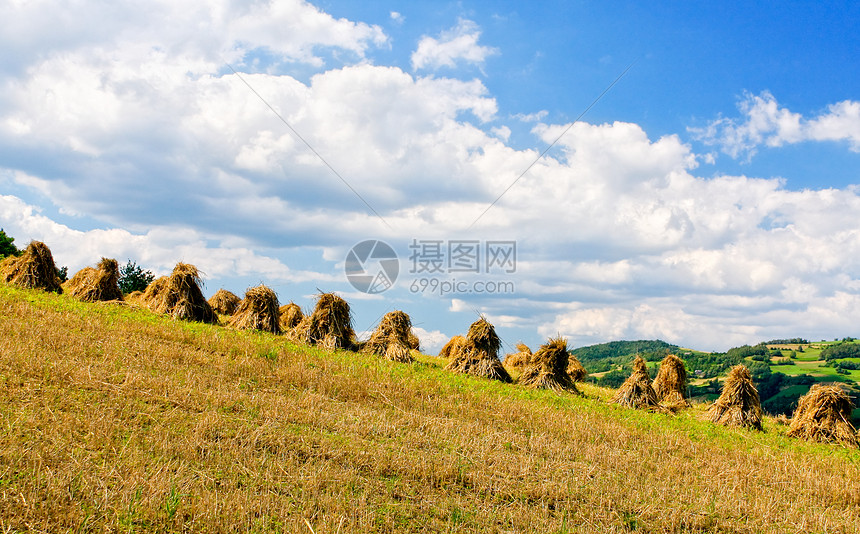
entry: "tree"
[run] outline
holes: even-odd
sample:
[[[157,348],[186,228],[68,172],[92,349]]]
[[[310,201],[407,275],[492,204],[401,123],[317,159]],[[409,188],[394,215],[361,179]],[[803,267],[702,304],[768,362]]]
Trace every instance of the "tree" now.
[[[125,266],[120,269],[118,282],[119,288],[124,295],[135,291],[144,291],[149,284],[154,280],[155,276],[151,271],[145,270],[134,262],[129,259]]]
[[[843,343],[841,344],[831,345],[821,351],[821,358],[828,361],[838,359],[860,357],[860,344],[852,343]]]
[[[21,251],[14,246],[14,238],[8,236],[2,228],[0,228],[0,259],[4,258],[7,256],[17,256],[21,254]]]
[[[68,281],[68,266],[64,266],[60,268],[55,267],[57,274],[62,283]]]

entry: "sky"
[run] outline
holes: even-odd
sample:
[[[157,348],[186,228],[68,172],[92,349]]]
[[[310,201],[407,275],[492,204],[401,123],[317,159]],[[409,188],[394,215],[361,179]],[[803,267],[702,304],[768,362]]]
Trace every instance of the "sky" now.
[[[0,5],[0,85],[0,225],[21,247],[31,240],[44,241],[71,274],[108,256],[166,275],[178,261],[193,263],[205,274],[205,295],[224,287],[238,294],[262,283],[309,311],[319,291],[335,291],[351,303],[356,331],[369,332],[386,312],[401,308],[410,315],[426,350],[432,352],[483,314],[494,324],[508,353],[519,340],[534,347],[556,335],[565,336],[573,347],[620,339],[658,339],[705,351],[780,338],[830,339],[857,335],[860,313],[860,32],[860,6],[852,2],[514,2],[272,1],[126,2],[11,0]],[[391,255],[347,254],[364,241],[382,241],[397,259],[394,284],[353,286],[357,269],[375,281],[393,278]]]

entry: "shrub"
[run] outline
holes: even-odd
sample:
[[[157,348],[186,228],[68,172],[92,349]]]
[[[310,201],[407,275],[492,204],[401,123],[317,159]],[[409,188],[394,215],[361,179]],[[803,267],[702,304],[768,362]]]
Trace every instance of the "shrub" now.
[[[20,256],[22,252],[15,247],[13,243],[15,239],[10,236],[9,237],[1,227],[0,229],[0,259],[1,259],[7,256]]]
[[[137,291],[145,291],[148,285],[154,280],[155,276],[151,271],[145,270],[129,259],[125,266],[122,267],[119,272],[119,285],[120,291],[124,294],[128,294]]]

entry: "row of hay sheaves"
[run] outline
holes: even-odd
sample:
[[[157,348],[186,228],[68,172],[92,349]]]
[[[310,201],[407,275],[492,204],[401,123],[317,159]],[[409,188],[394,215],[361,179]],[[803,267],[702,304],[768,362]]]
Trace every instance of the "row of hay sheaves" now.
[[[248,289],[243,299],[223,288],[207,300],[202,294],[200,273],[193,265],[178,263],[170,275],[157,278],[144,291],[123,296],[118,287],[119,270],[116,260],[103,258],[96,267],[85,267],[62,285],[50,250],[44,243],[33,241],[20,257],[8,257],[0,263],[0,279],[11,285],[69,294],[83,301],[127,301],[175,318],[219,324],[219,315],[227,317],[227,326],[286,334],[291,340],[332,350],[341,349],[377,355],[396,362],[412,362],[412,350],[419,351],[419,340],[413,331],[409,316],[401,311],[388,312],[367,341],[356,340],[349,303],[333,293],[320,294],[312,313],[306,314],[293,302],[280,307],[276,294],[264,285]],[[501,341],[490,323],[483,316],[471,325],[465,336],[454,336],[438,354],[449,361],[445,369],[509,383],[514,381],[505,366],[519,372],[517,383],[530,387],[582,395],[575,384],[588,374],[579,361],[569,353],[566,340],[561,338],[550,339],[534,353],[523,343],[517,345],[518,352],[507,355],[503,364],[499,357]],[[834,384],[816,384],[800,399],[787,435],[804,439],[858,446],[858,435],[851,423],[852,401],[841,386]],[[644,359],[637,356],[630,376],[615,393],[612,401],[623,406],[666,413],[675,413],[690,406],[687,391],[687,375],[683,360],[670,353],[662,361],[657,376],[651,381]],[[738,364],[729,373],[720,396],[707,410],[707,419],[724,425],[762,430],[762,411],[757,390],[746,367]]]

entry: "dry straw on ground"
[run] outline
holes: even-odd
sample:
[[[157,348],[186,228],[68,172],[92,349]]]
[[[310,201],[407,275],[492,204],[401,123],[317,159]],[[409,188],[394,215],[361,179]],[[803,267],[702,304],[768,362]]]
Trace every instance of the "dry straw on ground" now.
[[[243,299],[228,323],[231,327],[242,329],[259,330],[277,334],[281,332],[279,324],[279,305],[277,297],[273,290],[264,285],[261,285],[247,290]]]
[[[213,296],[209,298],[208,302],[215,312],[224,315],[233,315],[238,307],[241,301],[239,297],[230,291],[225,289],[219,289]]]
[[[559,392],[566,391],[580,393],[568,372],[568,360],[567,341],[562,338],[551,339],[536,351],[524,368],[518,380],[520,384],[539,389],[548,389]]]
[[[350,307],[345,300],[333,293],[324,293],[319,296],[314,310],[312,314],[303,318],[299,324],[292,330],[291,337],[300,342],[317,345],[330,350],[339,349],[351,349],[354,345],[354,334]]]
[[[687,394],[687,372],[683,361],[677,356],[673,354],[668,354],[662,361],[656,377],[652,385],[659,401],[665,407],[673,411],[677,411],[686,407],[690,406]]]
[[[118,286],[119,272],[118,262],[114,259],[102,258],[97,267],[98,268],[86,267],[82,269],[63,285],[65,292],[83,301],[89,302],[123,300],[123,296]]]
[[[397,310],[388,313],[383,317],[379,325],[370,338],[362,347],[361,352],[382,356],[389,360],[398,362],[409,363],[413,361],[410,351],[410,345],[409,336],[411,332],[411,321],[408,315],[402,311]]]
[[[0,285],[0,419],[5,423],[0,438],[0,532],[192,532],[217,533],[262,531],[321,533],[374,532],[556,532],[673,533],[860,533],[857,453],[833,445],[812,447],[777,430],[745,442],[737,434],[686,416],[673,422],[639,412],[604,409],[601,388],[576,384],[592,398],[570,402],[488,382],[441,375],[436,365],[367,365],[368,357],[355,359],[286,344],[282,338],[158,320],[119,306],[68,306],[68,298]]]
[[[854,406],[848,394],[838,384],[814,384],[808,393],[800,398],[789,428],[788,435],[794,437],[821,442],[835,442],[854,447],[858,446],[858,440],[856,431],[851,423],[852,413]]]
[[[501,342],[492,325],[482,317],[471,325],[465,341],[456,353],[452,352],[452,360],[445,369],[510,383],[512,379],[502,364],[498,357]]]
[[[656,393],[654,391],[645,361],[641,356],[637,356],[633,363],[633,370],[631,374],[620,387],[613,398],[613,401],[623,406],[640,409],[659,409],[659,404]]]
[[[280,327],[283,332],[288,332],[300,324],[304,316],[300,306],[292,302],[288,304],[281,306],[279,310],[280,314]]]
[[[503,362],[505,366],[514,369],[522,369],[530,363],[532,356],[532,350],[525,344],[521,342],[515,344],[518,352],[509,354],[507,354]]]
[[[11,256],[4,259],[0,264],[0,279],[9,284],[28,289],[41,289],[62,294],[61,280],[58,275],[51,251],[44,243],[37,241],[31,241],[21,256]]]
[[[720,396],[709,409],[708,416],[711,421],[728,426],[753,428],[761,430],[762,411],[758,392],[752,381],[748,368],[743,365],[736,365],[731,369],[725,382]]]
[[[195,266],[183,263],[178,263],[171,274],[154,280],[147,288],[140,300],[147,307],[157,313],[166,314],[178,319],[191,320],[216,324],[217,316],[204,297],[200,288],[202,281],[199,272]]]
[[[447,359],[453,359],[462,349],[466,342],[466,338],[461,335],[455,335],[442,348],[438,356]]]

